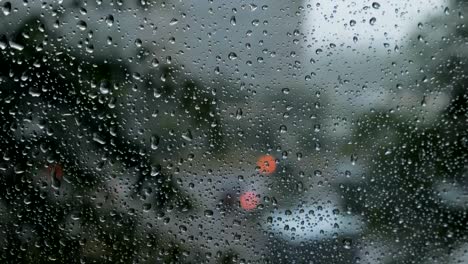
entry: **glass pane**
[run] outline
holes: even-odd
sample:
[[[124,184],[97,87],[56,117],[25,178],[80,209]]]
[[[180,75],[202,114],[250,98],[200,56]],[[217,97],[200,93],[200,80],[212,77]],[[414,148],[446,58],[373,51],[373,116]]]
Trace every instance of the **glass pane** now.
[[[0,1],[0,126],[0,260],[5,263],[468,263],[468,89],[468,30],[466,25],[468,2],[460,0],[342,1],[275,1],[45,0],[4,1]]]

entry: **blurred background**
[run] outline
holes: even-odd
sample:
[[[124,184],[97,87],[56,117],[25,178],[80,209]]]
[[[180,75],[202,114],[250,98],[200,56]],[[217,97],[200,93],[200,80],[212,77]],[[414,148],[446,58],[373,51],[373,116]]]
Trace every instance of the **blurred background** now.
[[[460,0],[380,1],[294,1],[54,0],[0,0],[0,157],[0,260],[5,263],[468,263],[468,91],[468,53],[467,2]]]

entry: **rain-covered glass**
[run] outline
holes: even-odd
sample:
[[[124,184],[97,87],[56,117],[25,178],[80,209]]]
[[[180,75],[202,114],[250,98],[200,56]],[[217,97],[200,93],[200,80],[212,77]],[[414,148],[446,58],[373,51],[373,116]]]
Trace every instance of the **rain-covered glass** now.
[[[468,1],[457,0],[337,1],[314,0],[272,1],[216,0],[0,0],[0,263],[423,263],[468,263]]]

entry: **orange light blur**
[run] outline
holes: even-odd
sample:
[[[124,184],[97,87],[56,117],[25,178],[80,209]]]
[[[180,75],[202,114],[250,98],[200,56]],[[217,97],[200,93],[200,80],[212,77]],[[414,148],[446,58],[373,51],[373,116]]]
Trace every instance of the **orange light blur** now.
[[[247,192],[242,193],[240,197],[240,204],[243,209],[248,211],[252,210],[256,208],[259,202],[259,200],[255,192],[251,191],[247,191]]]
[[[275,172],[276,168],[276,162],[274,157],[270,155],[264,155],[260,157],[257,162],[257,165],[260,169],[260,173],[264,174],[269,175]]]

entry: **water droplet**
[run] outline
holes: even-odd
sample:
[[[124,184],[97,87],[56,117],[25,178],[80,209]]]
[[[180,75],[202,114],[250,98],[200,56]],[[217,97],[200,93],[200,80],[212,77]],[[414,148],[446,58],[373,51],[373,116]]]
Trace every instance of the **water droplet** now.
[[[357,155],[353,154],[352,153],[350,160],[352,165],[354,166],[356,163],[356,162],[358,159]]]
[[[143,212],[149,212],[152,206],[150,203],[147,203],[143,204]]]
[[[374,9],[379,9],[380,8],[380,4],[378,2],[374,2],[373,1],[372,6]]]
[[[116,100],[118,100],[114,97],[111,97],[108,103],[108,107],[112,109],[115,108],[116,104]]]
[[[71,219],[76,221],[80,219],[80,213],[79,212],[75,212],[71,214]]]
[[[282,91],[283,94],[289,94],[290,90],[289,88],[283,88]]]
[[[161,170],[161,166],[157,165],[153,165],[155,166],[151,166],[151,170],[150,175],[154,177],[159,175]]]
[[[314,132],[320,132],[321,128],[321,125],[319,124],[315,124],[314,127]]]
[[[142,40],[138,38],[139,39],[136,39],[134,43],[137,47],[141,47],[142,45]]]
[[[236,24],[236,17],[234,16],[232,16],[230,20],[231,25],[235,26]]]
[[[114,22],[114,18],[113,15],[108,15],[105,20],[107,24],[109,27],[113,26]]]
[[[103,139],[96,133],[94,133],[93,136],[93,141],[94,141],[102,145],[104,145],[106,143],[104,139]]]
[[[169,24],[170,25],[172,26],[177,24],[178,22],[179,21],[175,18],[172,18]]]
[[[0,49],[4,50],[5,49],[6,49],[8,45],[8,41],[5,35],[0,35]]]
[[[40,89],[38,87],[32,86],[29,89],[29,94],[33,97],[40,97],[41,93],[42,93]]]
[[[229,59],[232,60],[233,60],[237,59],[237,54],[233,52],[230,52],[228,56]]]
[[[296,153],[297,160],[300,161],[302,159],[303,155],[301,152],[297,152],[299,153]]]
[[[160,140],[160,138],[158,136],[154,135],[153,136],[152,135],[150,139],[151,149],[155,150],[156,148],[157,150]]]
[[[320,151],[321,149],[321,144],[319,142],[315,142],[315,149],[316,151]]]
[[[243,112],[241,108],[238,108],[236,112],[236,119],[238,119],[238,120],[242,118]]]
[[[84,31],[87,29],[87,23],[85,21],[81,20],[79,21],[78,21],[76,26],[77,26],[79,30]]]
[[[345,176],[346,178],[350,178],[351,176],[351,172],[348,170],[345,171]]]
[[[287,128],[286,125],[281,125],[279,129],[279,132],[282,133],[286,133],[287,132]]]
[[[158,89],[154,89],[153,94],[155,98],[160,98],[162,95],[160,91]]]
[[[10,47],[16,50],[21,51],[24,49],[24,46],[21,44],[11,41],[9,41],[9,43]]]
[[[110,90],[110,85],[109,81],[105,80],[103,80],[100,82],[100,86],[99,89],[101,94],[106,95],[104,94],[109,94]]]
[[[417,38],[420,42],[424,43],[425,41],[423,36],[422,35],[418,35]]]
[[[91,44],[90,44],[86,46],[86,52],[89,53],[93,53],[94,51],[94,46]]]
[[[348,238],[344,238],[346,239],[343,239],[342,244],[343,242],[343,247],[346,249],[351,249],[352,245],[352,239]]]
[[[212,217],[214,213],[212,210],[205,210],[204,213],[205,216],[208,217]]]
[[[191,132],[188,128],[187,131],[182,134],[182,138],[187,141],[189,141],[189,142],[193,140],[193,137]]]
[[[5,16],[7,16],[11,13],[11,9],[12,7],[10,2],[5,2],[2,8],[2,11]]]
[[[371,25],[374,25],[376,23],[376,19],[377,18],[373,17],[369,20],[369,24]]]
[[[153,59],[152,59],[151,63],[152,67],[158,67],[159,65],[159,60],[155,58]]]

